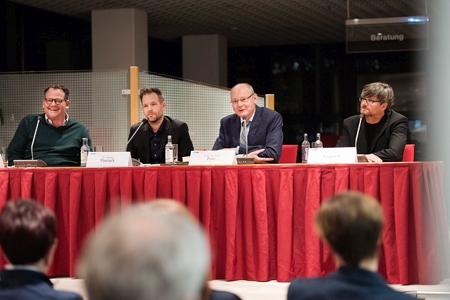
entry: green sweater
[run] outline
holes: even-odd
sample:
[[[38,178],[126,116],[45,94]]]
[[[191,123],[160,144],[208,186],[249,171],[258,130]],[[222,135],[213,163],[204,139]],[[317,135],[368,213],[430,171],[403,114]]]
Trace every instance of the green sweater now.
[[[32,159],[31,150],[31,145],[36,127],[37,123],[37,117],[41,115],[41,120],[37,131],[33,149],[34,159],[40,159],[46,162],[48,166],[80,166],[80,149],[82,145],[82,138],[88,138],[90,147],[92,148],[89,132],[85,125],[73,119],[69,118],[68,123],[64,126],[56,127],[47,123],[44,114],[34,114],[26,116],[22,119],[8,147],[8,164],[12,166],[14,160]]]

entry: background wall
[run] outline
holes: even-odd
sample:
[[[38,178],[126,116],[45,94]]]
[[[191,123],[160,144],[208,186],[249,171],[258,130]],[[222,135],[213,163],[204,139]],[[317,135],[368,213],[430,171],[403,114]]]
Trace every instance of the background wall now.
[[[129,95],[122,95],[122,90],[129,89],[129,75],[127,71],[109,72],[38,73],[28,74],[0,74],[0,99],[6,123],[0,129],[0,148],[8,146],[21,119],[28,114],[43,112],[42,103],[44,96],[43,92],[46,87],[55,84],[64,84],[69,90],[70,107],[68,111],[69,116],[85,124],[89,129],[94,146],[103,146],[103,151],[125,151],[130,125],[130,104]],[[165,114],[176,119],[182,120],[188,124],[192,141],[195,149],[212,149],[215,140],[219,133],[220,119],[229,114],[234,113],[230,101],[229,90],[142,72],[139,77],[139,88],[148,87],[156,87],[160,88],[167,103]],[[261,106],[265,105],[264,97],[260,97],[257,103]],[[139,104],[140,120],[144,117]]]

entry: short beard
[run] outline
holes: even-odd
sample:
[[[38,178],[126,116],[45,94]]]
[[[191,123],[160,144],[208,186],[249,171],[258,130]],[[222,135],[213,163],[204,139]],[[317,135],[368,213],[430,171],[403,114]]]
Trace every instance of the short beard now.
[[[164,117],[164,115],[161,115],[161,116],[157,118],[157,119],[153,121],[149,120],[147,121],[152,125],[157,125]]]

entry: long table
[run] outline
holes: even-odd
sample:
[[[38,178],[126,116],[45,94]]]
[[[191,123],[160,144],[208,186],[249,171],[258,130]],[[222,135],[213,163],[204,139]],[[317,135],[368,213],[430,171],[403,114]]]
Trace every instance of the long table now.
[[[385,214],[385,220],[380,257],[379,271],[389,283],[412,284],[427,284],[438,283],[449,275],[450,252],[442,178],[443,166],[441,162],[416,162],[408,163],[313,165],[308,164],[228,166],[172,166],[105,168],[0,168],[0,208],[8,199],[33,198],[54,210],[58,218],[58,230],[59,245],[49,275],[75,275],[76,260],[84,240],[88,233],[98,225],[107,214],[116,212],[134,202],[150,201],[156,198],[172,198],[184,203],[203,225],[209,237],[213,254],[212,273],[215,278],[230,280],[241,279],[263,281],[271,280],[288,281],[294,277],[323,275],[335,269],[329,249],[321,242],[312,225],[314,214],[322,202],[338,192],[349,189],[364,192],[380,200]]]

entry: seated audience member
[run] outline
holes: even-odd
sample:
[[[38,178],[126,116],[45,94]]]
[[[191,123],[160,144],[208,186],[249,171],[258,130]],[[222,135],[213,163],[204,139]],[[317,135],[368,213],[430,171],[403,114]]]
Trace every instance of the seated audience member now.
[[[190,152],[194,149],[189,133],[188,127],[186,123],[163,115],[166,107],[166,102],[161,91],[157,88],[145,88],[140,90],[139,97],[141,101],[143,113],[146,119],[145,123],[138,129],[141,124],[140,122],[130,127],[129,140],[135,134],[125,149],[131,153],[132,158],[139,159],[141,163],[152,164],[165,163],[165,146],[168,140],[168,135],[171,135],[173,144],[178,144],[178,155],[180,162],[183,156],[190,156]]]
[[[394,299],[413,299],[412,297],[394,290],[387,285],[382,277],[377,273],[379,252],[383,225],[383,212],[380,204],[375,199],[357,192],[343,192],[324,202],[316,214],[314,223],[316,229],[321,237],[330,247],[338,268],[335,272],[321,278],[297,279],[292,281],[288,290],[288,300],[317,299],[379,299],[383,300]]]
[[[152,210],[154,213],[178,215],[178,214],[192,218],[193,221],[196,221],[194,217],[188,209],[183,205],[179,202],[174,200],[168,199],[159,199],[152,201],[147,204],[142,206],[146,209]],[[202,300],[241,300],[238,296],[232,293],[225,291],[212,290],[209,286],[207,276],[203,291]]]
[[[227,116],[221,119],[220,124],[219,136],[216,140],[212,150],[218,150],[228,148],[236,148],[236,154],[246,154],[246,144],[248,144],[248,155],[255,157],[255,163],[274,162],[278,162],[281,155],[281,151],[283,140],[283,131],[282,133],[283,121],[281,115],[275,111],[267,108],[256,106],[258,98],[251,85],[245,83],[241,83],[236,85],[231,89],[230,94],[232,107],[235,113]],[[247,127],[244,131],[244,120],[246,120]]]
[[[386,83],[376,82],[364,86],[360,99],[360,115],[352,116],[344,120],[342,134],[336,145],[338,147],[355,147],[355,141],[358,154],[365,154],[369,162],[393,162],[402,160],[403,153],[407,138],[407,118],[391,109],[394,104],[394,93],[392,87]],[[361,122],[358,138],[357,136],[360,120]]]
[[[56,233],[57,229],[56,217],[50,209],[33,200],[18,200],[6,202],[0,214],[0,245],[8,265],[0,273],[0,299],[4,300],[13,299],[49,299],[72,300],[82,300],[81,296],[75,293],[63,291],[54,290],[51,282],[48,277],[44,274],[48,269],[52,263],[57,243]]]
[[[92,150],[92,145],[89,132],[85,125],[69,117],[67,113],[70,104],[69,95],[69,91],[64,85],[53,85],[44,90],[44,98],[42,102],[42,106],[44,110],[44,114],[35,114],[24,117],[21,121],[8,147],[8,164],[12,166],[14,160],[18,160],[39,159],[45,161],[48,166],[80,166],[80,149],[82,145],[82,138],[88,138],[89,144]],[[35,133],[34,143],[32,149],[33,138]]]
[[[144,204],[129,207],[121,213],[108,218],[87,241],[78,268],[79,274],[84,278],[89,298],[97,300],[117,300],[121,299],[146,300],[195,300],[200,299],[208,269],[210,258],[206,237],[201,228],[191,217],[178,214],[162,214],[145,208]]]

